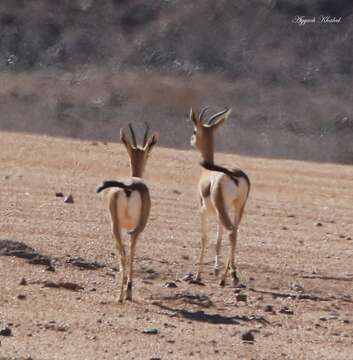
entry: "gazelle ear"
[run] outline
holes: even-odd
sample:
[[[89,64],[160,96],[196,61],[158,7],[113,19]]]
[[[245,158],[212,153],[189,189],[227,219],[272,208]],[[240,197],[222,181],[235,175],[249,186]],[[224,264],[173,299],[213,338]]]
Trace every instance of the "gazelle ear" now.
[[[125,146],[129,154],[131,154],[132,150],[132,149],[131,145],[127,139],[125,134],[122,128],[120,130],[120,138],[122,142]]]
[[[231,108],[227,110],[226,110],[215,115],[209,120],[210,126],[212,129],[216,130],[229,116],[232,110]],[[215,121],[212,123],[213,118]]]
[[[149,138],[144,148],[144,150],[147,150],[149,154],[150,153],[152,149],[157,143],[159,139],[159,134],[160,133],[156,132]]]
[[[189,116],[190,120],[195,124],[193,125],[198,126],[199,122],[199,120],[196,115],[192,108],[190,110],[190,114]]]

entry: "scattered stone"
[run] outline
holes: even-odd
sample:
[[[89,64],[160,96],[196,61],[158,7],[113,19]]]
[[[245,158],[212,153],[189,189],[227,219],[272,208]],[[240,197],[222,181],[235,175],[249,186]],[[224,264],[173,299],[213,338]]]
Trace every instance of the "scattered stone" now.
[[[27,282],[25,278],[22,278],[19,284],[23,286],[26,286],[27,284]]]
[[[315,225],[315,226],[320,227],[324,226],[323,225],[321,222],[317,222]]]
[[[345,239],[347,240],[351,240],[353,239],[349,236]]]
[[[268,312],[273,313],[274,311],[274,310],[273,306],[269,304],[270,305],[266,305],[264,309],[265,312]]]
[[[61,192],[56,192],[55,195],[57,197],[64,197],[64,194]]]
[[[47,266],[45,270],[51,272],[55,272],[55,267],[53,265],[49,265],[48,268]]]
[[[236,295],[236,300],[240,302],[247,302],[247,295],[245,294],[240,293]]]
[[[245,342],[254,342],[255,338],[251,331],[246,331],[241,334],[241,339]]]
[[[20,300],[25,300],[27,298],[25,294],[20,294],[16,297]]]
[[[182,259],[185,260],[189,260],[189,256],[187,255],[182,255]]]
[[[284,307],[280,309],[279,312],[283,314],[292,315],[295,313],[287,307]]]
[[[163,286],[163,287],[168,288],[176,288],[178,287],[176,283],[174,282],[166,282]]]
[[[172,192],[175,194],[179,195],[182,193],[178,190],[174,189]]]
[[[64,203],[66,203],[73,204],[74,202],[73,196],[70,194],[64,198]]]
[[[7,327],[4,328],[0,330],[0,336],[3,336],[8,337],[13,335],[12,332],[11,328],[7,326]]]
[[[182,276],[182,280],[188,282],[192,280],[193,280],[194,275],[191,273],[187,273],[183,278]]]
[[[291,289],[297,292],[304,292],[304,287],[302,285],[293,283],[291,286]]]
[[[286,226],[282,226],[281,229],[284,230],[288,230],[288,227]]]
[[[147,328],[143,330],[142,333],[146,334],[155,335],[159,333],[158,329],[154,328]]]
[[[344,318],[343,323],[348,324],[350,324],[350,320],[349,319],[345,319]]]

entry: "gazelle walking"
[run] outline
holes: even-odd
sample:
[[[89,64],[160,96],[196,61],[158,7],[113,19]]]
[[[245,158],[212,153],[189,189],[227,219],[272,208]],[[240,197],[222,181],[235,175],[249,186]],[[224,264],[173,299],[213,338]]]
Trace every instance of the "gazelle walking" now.
[[[146,129],[141,147],[137,145],[136,136],[130,123],[129,128],[131,133],[132,145],[127,139],[122,129],[120,131],[120,137],[127,150],[130,159],[131,177],[123,181],[117,181],[111,180],[105,181],[96,190],[98,193],[107,188],[119,188],[110,190],[108,200],[113,233],[120,256],[121,287],[119,301],[122,302],[124,298],[124,288],[127,282],[126,296],[126,300],[132,300],[133,261],[137,239],[146,226],[150,212],[151,202],[149,190],[142,178],[143,173],[151,150],[158,141],[158,135],[156,132],[148,138],[149,127],[146,123]],[[124,228],[130,236],[130,255],[128,263],[128,274],[127,271],[127,257],[121,234]]]
[[[195,281],[201,281],[201,276],[207,239],[206,226],[206,222],[208,213],[212,212],[216,213],[218,224],[218,231],[215,249],[216,251],[214,267],[215,274],[218,275],[219,271],[219,256],[222,238],[223,228],[227,231],[230,243],[230,250],[227,264],[223,275],[220,282],[220,286],[224,286],[229,268],[231,269],[231,274],[234,284],[238,283],[238,279],[234,260],[237,237],[237,231],[242,218],[243,213],[250,189],[250,182],[248,176],[241,169],[229,170],[224,167],[214,164],[214,132],[229,116],[231,109],[227,109],[214,115],[206,122],[202,121],[207,108],[203,108],[198,117],[191,108],[190,115],[190,119],[194,125],[194,130],[191,139],[191,145],[198,149],[201,153],[203,160],[200,164],[203,167],[202,172],[198,185],[198,193],[200,201],[201,225],[201,250],[199,259],[198,270]],[[231,221],[229,213],[230,209],[234,209],[234,222]]]

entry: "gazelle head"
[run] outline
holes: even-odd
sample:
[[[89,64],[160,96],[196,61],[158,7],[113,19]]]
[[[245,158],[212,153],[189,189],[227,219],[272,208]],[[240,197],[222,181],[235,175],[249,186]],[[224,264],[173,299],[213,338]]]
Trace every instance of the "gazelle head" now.
[[[215,114],[209,118],[205,123],[204,116],[208,108],[206,107],[200,111],[198,117],[195,113],[191,107],[190,114],[190,119],[193,123],[194,127],[193,134],[191,137],[191,145],[196,148],[200,151],[204,159],[208,161],[213,162],[214,145],[214,132],[228,117],[231,112],[231,108],[227,109]]]
[[[132,176],[137,177],[142,177],[149,155],[152,149],[158,140],[158,133],[153,133],[149,138],[149,124],[145,123],[146,128],[144,134],[142,146],[137,145],[136,137],[133,129],[131,124],[129,124],[129,128],[131,135],[132,143],[128,140],[123,130],[124,129],[120,129],[120,137],[122,142],[125,146],[127,150],[128,154],[130,158],[130,164],[132,171]]]

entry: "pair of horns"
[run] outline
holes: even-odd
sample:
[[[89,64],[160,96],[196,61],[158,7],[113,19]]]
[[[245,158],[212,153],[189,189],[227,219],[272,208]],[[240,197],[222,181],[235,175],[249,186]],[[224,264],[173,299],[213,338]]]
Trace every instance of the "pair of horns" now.
[[[136,136],[131,123],[128,124],[131,135],[132,141],[134,147],[137,148],[138,145],[137,144]],[[149,125],[146,121],[145,124],[145,131],[143,139],[143,143],[142,146],[144,147],[146,144],[148,139],[149,131]]]
[[[227,113],[229,113],[231,112],[231,108],[226,108],[226,109],[215,114],[209,118],[205,125],[210,126],[211,126],[214,121],[219,117]],[[202,125],[204,116],[207,111],[209,107],[207,106],[203,108],[202,108],[199,114],[198,118]],[[192,117],[193,113],[193,109],[191,107],[190,113],[190,117]]]

